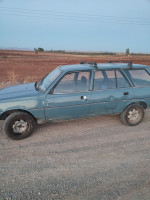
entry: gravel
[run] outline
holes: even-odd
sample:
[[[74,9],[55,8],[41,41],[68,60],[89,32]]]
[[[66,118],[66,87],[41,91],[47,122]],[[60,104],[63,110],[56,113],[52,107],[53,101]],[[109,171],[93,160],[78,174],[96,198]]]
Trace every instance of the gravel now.
[[[0,200],[18,200],[23,199],[38,200],[62,200],[60,199],[70,200],[150,200],[150,111],[146,110],[146,115],[142,123],[134,127],[122,125],[119,116],[104,116],[87,119],[81,119],[52,124],[48,123],[44,125],[40,125],[30,137],[26,139],[18,141],[14,141],[6,137],[3,131],[3,122],[0,122],[0,153]]]

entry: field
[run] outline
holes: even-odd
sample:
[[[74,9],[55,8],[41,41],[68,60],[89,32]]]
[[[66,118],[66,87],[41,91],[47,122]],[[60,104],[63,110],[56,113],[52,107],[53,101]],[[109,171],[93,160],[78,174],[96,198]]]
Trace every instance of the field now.
[[[82,55],[83,54],[79,55],[60,53],[46,52],[40,52],[36,53],[32,51],[20,51],[0,50],[0,83],[12,82],[10,83],[14,84],[17,82],[29,82],[38,80],[58,66],[61,65],[71,64],[75,64],[79,63],[84,60],[84,61],[101,63],[108,62],[108,60],[128,60],[134,62],[132,63],[150,65],[150,56],[144,55],[132,55],[126,56],[122,54],[114,55],[96,55],[92,54]]]

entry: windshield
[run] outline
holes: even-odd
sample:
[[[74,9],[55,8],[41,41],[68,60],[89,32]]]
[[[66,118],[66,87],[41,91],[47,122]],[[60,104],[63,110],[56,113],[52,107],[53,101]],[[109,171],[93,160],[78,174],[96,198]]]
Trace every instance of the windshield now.
[[[41,80],[37,83],[37,86],[38,90],[43,91],[41,92],[45,92],[47,89],[55,80],[62,72],[60,69],[57,68],[49,74],[47,75]]]

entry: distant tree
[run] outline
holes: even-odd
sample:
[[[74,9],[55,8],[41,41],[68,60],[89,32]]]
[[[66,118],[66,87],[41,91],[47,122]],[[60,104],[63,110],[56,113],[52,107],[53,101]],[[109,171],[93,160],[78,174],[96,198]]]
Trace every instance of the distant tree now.
[[[38,50],[38,52],[44,52],[44,49],[39,47]]]
[[[130,54],[129,49],[128,47],[126,50],[126,55],[129,55]]]

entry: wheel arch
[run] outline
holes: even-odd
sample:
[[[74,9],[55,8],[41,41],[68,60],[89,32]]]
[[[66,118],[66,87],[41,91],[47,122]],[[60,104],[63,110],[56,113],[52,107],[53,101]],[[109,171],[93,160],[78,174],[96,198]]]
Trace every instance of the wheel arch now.
[[[143,101],[135,101],[137,102],[133,102],[127,105],[126,106],[123,111],[128,107],[134,104],[138,104],[144,108],[142,109],[146,109],[147,107],[147,103]]]
[[[37,121],[35,117],[33,116],[35,115],[33,115],[29,112],[25,110],[21,109],[14,109],[12,110],[8,110],[1,114],[3,115],[0,116],[0,120],[4,120],[11,114],[15,112],[21,112],[29,114],[31,117],[32,115],[32,117],[37,124]]]
[[[147,104],[145,102],[139,101],[141,102],[137,102],[145,109],[147,108]]]

